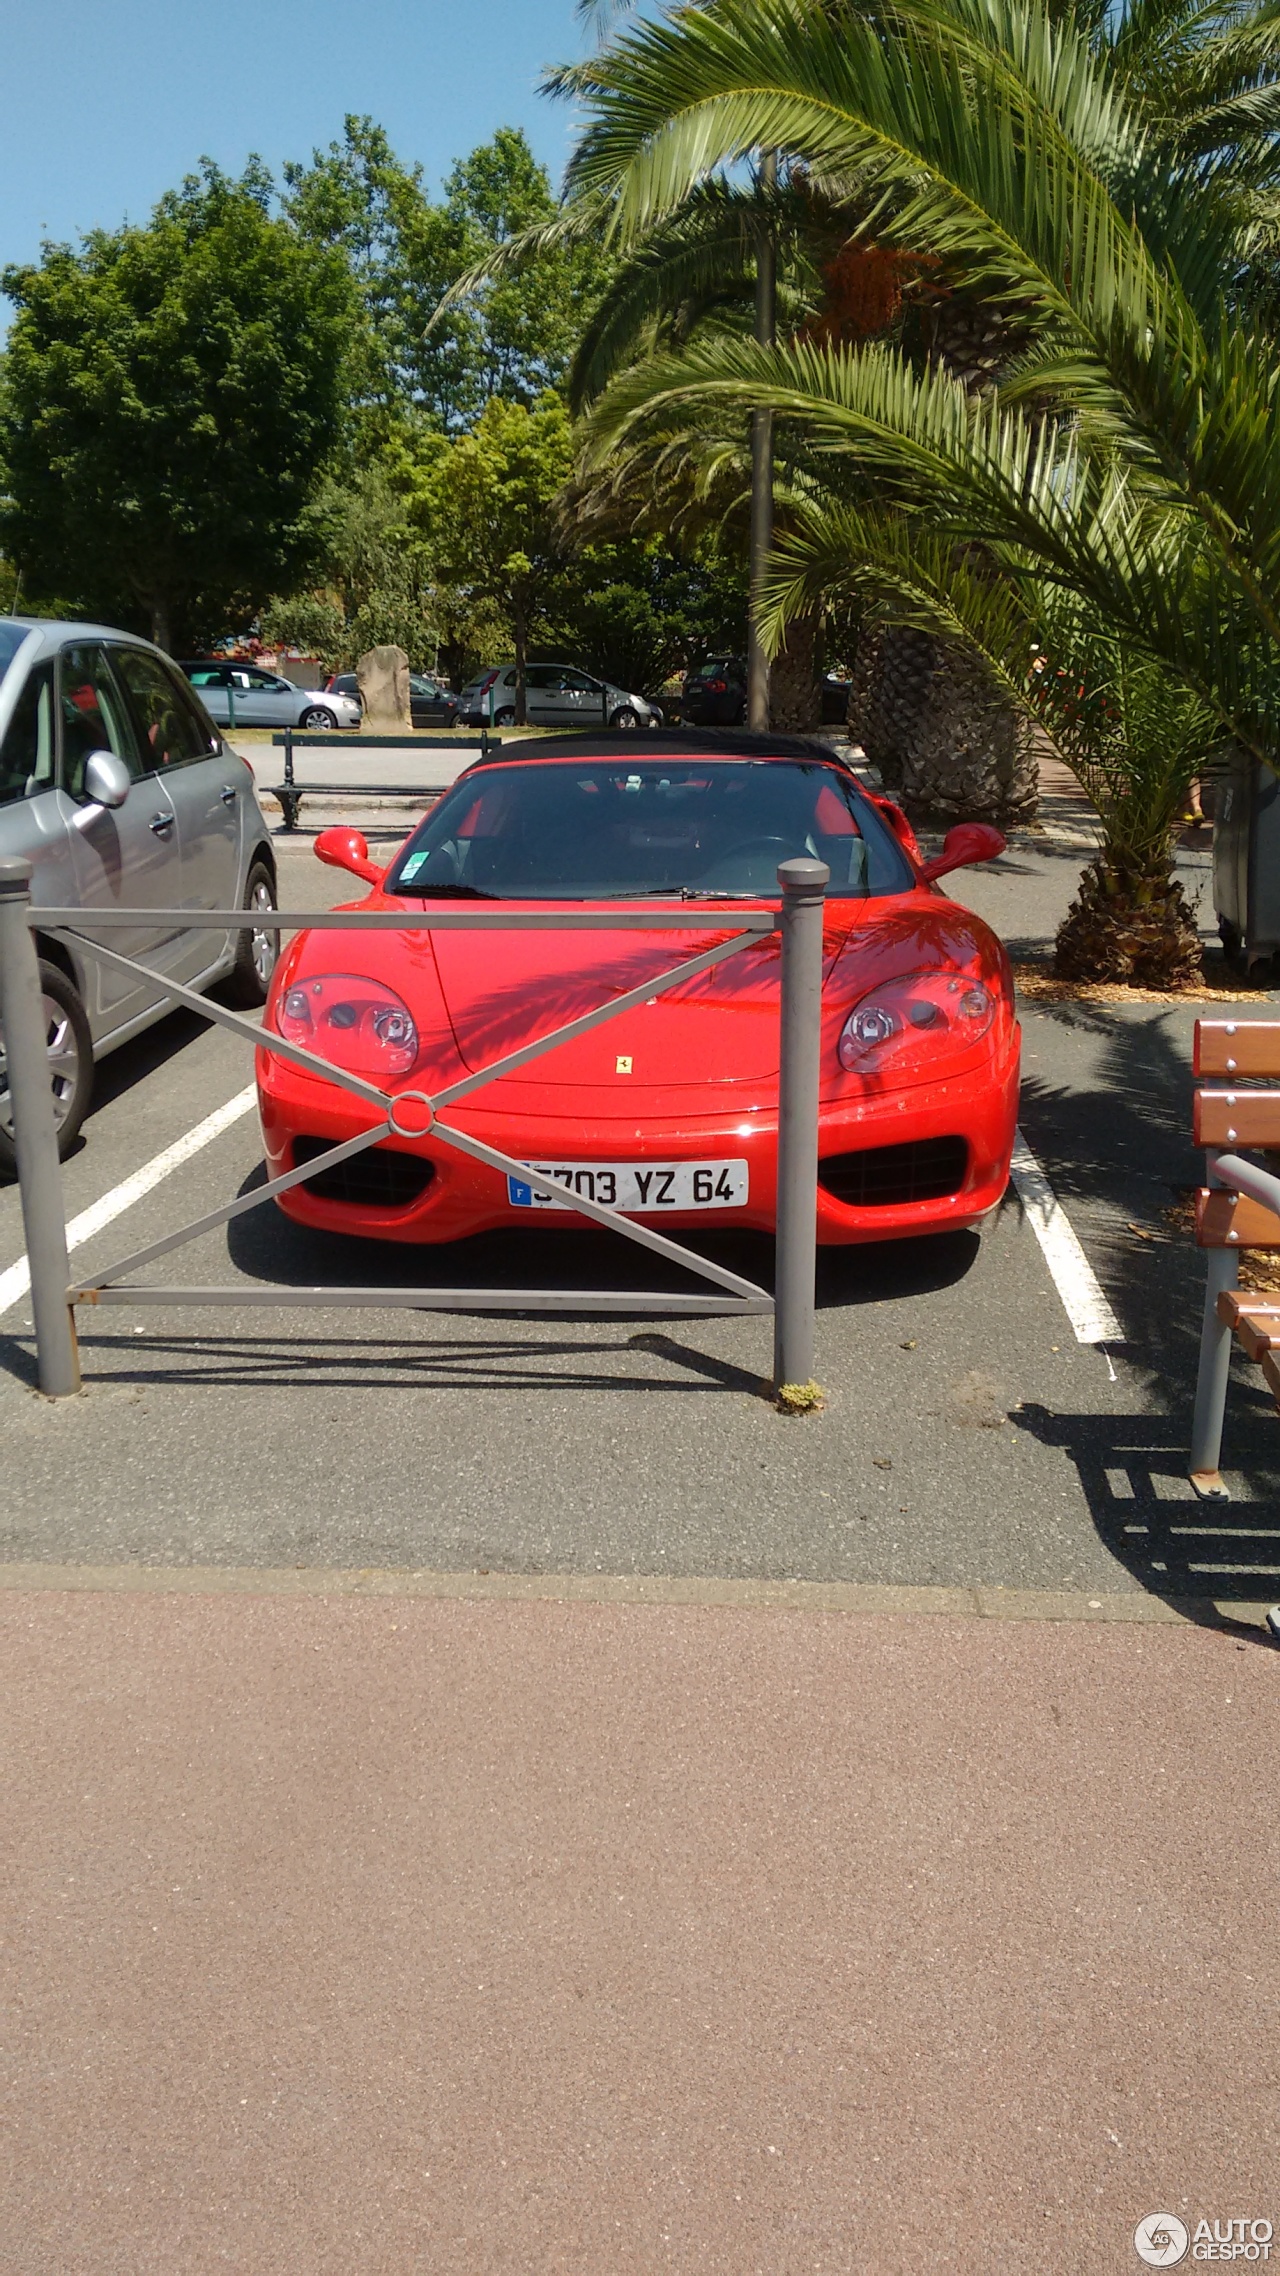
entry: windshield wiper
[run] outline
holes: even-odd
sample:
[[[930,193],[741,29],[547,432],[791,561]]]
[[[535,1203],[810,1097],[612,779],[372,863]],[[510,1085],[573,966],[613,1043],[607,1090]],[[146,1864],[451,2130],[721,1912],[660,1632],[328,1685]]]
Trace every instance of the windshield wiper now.
[[[458,882],[418,885],[414,880],[396,887],[395,891],[410,897],[428,899],[440,897],[461,897],[497,900],[502,897],[469,884]]]
[[[698,900],[754,900],[762,897],[754,892],[684,886],[660,885],[643,888],[617,889],[607,893],[593,894],[586,897],[593,899],[632,899],[641,900],[660,897],[679,898],[687,901]]]

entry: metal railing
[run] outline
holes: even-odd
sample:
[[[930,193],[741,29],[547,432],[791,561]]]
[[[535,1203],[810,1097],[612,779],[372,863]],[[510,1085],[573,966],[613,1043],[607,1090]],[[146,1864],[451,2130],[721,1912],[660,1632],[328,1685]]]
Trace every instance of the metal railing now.
[[[437,1091],[387,1090],[93,938],[93,931],[170,925],[232,932],[254,922],[244,911],[32,908],[28,861],[0,859],[0,1014],[28,1257],[40,1387],[49,1396],[67,1396],[80,1388],[74,1309],[80,1304],[406,1307],[441,1311],[566,1311],[635,1314],[773,1314],[775,1386],[809,1384],[813,1373],[821,995],[826,864],[799,857],[778,867],[781,907],[724,915],[638,908],[603,911],[469,910],[273,912],[270,930],[409,932],[508,930],[716,933],[713,945]],[[571,1209],[712,1283],[715,1294],[424,1287],[153,1287],[125,1281],[124,1276],[388,1138],[432,1139],[518,1180],[546,1200],[566,1202],[564,1186],[439,1116],[485,1086],[776,933],[780,935],[780,1040],[775,1295],[652,1228],[575,1190]],[[376,1116],[367,1130],[118,1261],[88,1282],[71,1280],[35,932],[73,937],[78,947],[119,970],[147,980],[162,994],[361,1100]]]
[[[448,785],[352,783],[297,783],[294,764],[294,748],[406,750],[443,749],[454,751],[479,750],[483,759],[502,746],[502,738],[483,725],[477,736],[415,734],[408,736],[369,734],[338,729],[314,732],[288,728],[272,735],[273,747],[284,750],[284,778],[281,786],[262,785],[264,794],[275,797],[281,805],[285,832],[295,832],[299,807],[304,796],[337,797],[438,797]]]

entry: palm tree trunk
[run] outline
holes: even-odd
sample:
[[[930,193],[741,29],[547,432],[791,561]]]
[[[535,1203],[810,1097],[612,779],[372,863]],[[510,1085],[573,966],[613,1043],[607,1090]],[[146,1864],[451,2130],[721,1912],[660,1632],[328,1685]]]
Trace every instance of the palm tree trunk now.
[[[821,725],[821,696],[817,668],[819,621],[816,615],[792,618],[787,627],[784,643],[772,661],[770,680],[770,727],[782,732],[797,733],[815,732]]]
[[[516,679],[514,709],[514,720],[516,725],[523,726],[527,725],[526,678],[527,631],[525,610],[521,602],[514,603],[512,616],[515,656]]]
[[[773,535],[773,436],[771,411],[758,409],[751,413],[750,593],[747,670],[747,724],[753,731],[764,732],[770,725],[770,663],[758,630],[758,599]],[[777,247],[771,226],[760,230],[756,277],[756,339],[763,345],[774,346],[776,331],[776,291]],[[760,184],[771,190],[777,182],[777,153],[769,149],[761,155]]]
[[[889,626],[874,635],[851,702],[850,726],[885,785],[913,817],[946,821],[983,819],[1003,825],[1033,821],[1039,798],[1031,727],[976,659],[927,633]]]
[[[1061,978],[1079,981],[1123,981],[1164,991],[1190,985],[1202,976],[1202,943],[1181,885],[1173,874],[1173,850],[1167,842],[1140,852],[1105,845],[1083,872],[1076,897],[1055,938],[1054,972]]]

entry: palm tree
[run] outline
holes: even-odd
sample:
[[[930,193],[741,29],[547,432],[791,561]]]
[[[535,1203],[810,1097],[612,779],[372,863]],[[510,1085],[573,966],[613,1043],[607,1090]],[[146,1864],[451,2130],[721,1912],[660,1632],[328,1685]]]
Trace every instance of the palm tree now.
[[[1056,968],[1063,977],[1091,980],[1122,978],[1165,988],[1189,982],[1200,965],[1199,932],[1172,869],[1173,838],[1191,784],[1215,744],[1215,722],[1209,706],[1164,666],[1117,637],[1094,608],[1023,562],[1017,579],[1006,575],[988,548],[957,549],[912,519],[816,498],[776,550],[762,612],[767,636],[812,605],[812,594],[848,591],[860,601],[866,622],[890,624],[906,640],[932,636],[998,687],[1029,725],[1045,730],[1085,788],[1101,819],[1101,843],[1056,940]]]
[[[591,63],[578,90],[591,115],[570,169],[569,197],[607,201],[614,239],[637,245],[668,224],[693,194],[766,140],[827,192],[869,200],[878,240],[956,267],[974,291],[1023,317],[1027,344],[996,385],[978,390],[896,343],[861,345],[795,339],[772,350],[720,333],[654,354],[618,374],[591,413],[591,450],[597,459],[720,412],[767,409],[804,459],[809,482],[841,499],[874,497],[961,557],[975,547],[1037,620],[1047,589],[1074,597],[1094,627],[1202,709],[1207,745],[1231,739],[1265,759],[1279,758],[1275,702],[1280,640],[1280,366],[1271,330],[1279,22],[1263,4],[1211,10],[1187,0],[1135,0],[1120,17],[1063,11],[1044,0],[911,0],[869,15],[810,0],[738,0],[625,32]],[[1117,926],[1140,900],[1167,906],[1167,845],[1106,896]]]

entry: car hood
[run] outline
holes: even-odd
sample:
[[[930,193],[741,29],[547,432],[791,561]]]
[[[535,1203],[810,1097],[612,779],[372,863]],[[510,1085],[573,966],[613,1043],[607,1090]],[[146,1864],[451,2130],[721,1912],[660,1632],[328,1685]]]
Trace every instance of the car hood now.
[[[775,1081],[779,1062],[780,941],[775,933],[754,940],[719,965],[600,1024],[503,1079],[503,1091],[571,1088],[613,1094],[618,1109],[713,1093]],[[445,1011],[464,1064],[473,1071],[632,990],[714,944],[717,934],[683,931],[677,925],[662,933],[436,932],[431,943]],[[928,968],[976,967],[1008,994],[1008,960],[982,921],[940,896],[916,893],[888,900],[831,907],[824,930],[824,1066],[839,1075],[835,1041],[852,1005],[879,981]],[[726,911],[725,936],[734,930],[734,911]]]

